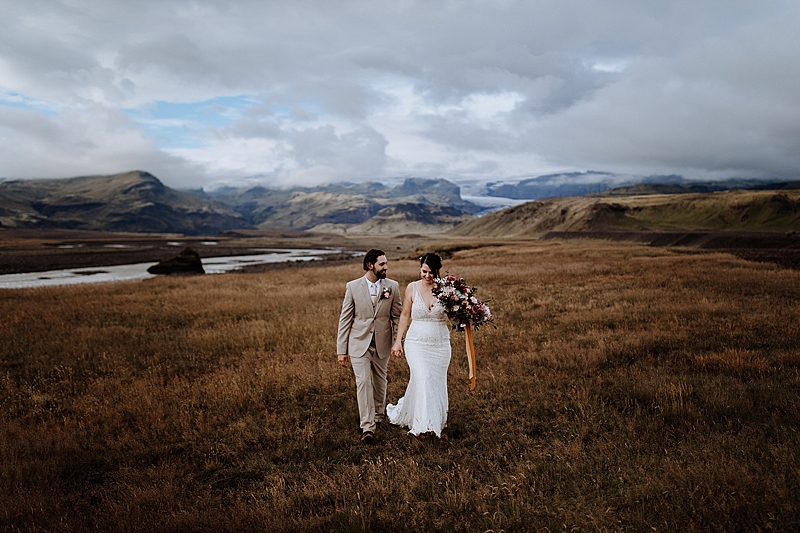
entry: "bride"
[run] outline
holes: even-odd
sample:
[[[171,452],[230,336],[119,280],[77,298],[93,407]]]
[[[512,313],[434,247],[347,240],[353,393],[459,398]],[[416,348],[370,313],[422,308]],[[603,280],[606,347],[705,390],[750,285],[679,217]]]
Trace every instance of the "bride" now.
[[[449,332],[444,309],[431,292],[442,265],[441,257],[434,253],[427,253],[420,258],[420,280],[410,283],[406,289],[395,343],[392,347],[392,353],[397,356],[405,354],[410,371],[410,378],[405,394],[396,405],[387,405],[386,410],[389,421],[393,424],[408,427],[411,434],[421,439],[425,439],[435,435],[440,438],[442,430],[446,424],[448,408],[447,371],[451,357]],[[404,350],[400,341],[407,327]]]

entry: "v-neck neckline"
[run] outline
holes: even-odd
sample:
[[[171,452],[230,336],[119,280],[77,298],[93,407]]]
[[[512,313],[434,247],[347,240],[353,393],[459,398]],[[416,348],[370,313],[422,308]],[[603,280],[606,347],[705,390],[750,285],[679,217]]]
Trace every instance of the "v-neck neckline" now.
[[[428,312],[432,311],[438,300],[435,297],[432,305],[428,305],[427,301],[425,301],[424,297],[421,293],[419,286],[419,284],[416,285],[417,293],[420,297],[421,300],[425,307]]]

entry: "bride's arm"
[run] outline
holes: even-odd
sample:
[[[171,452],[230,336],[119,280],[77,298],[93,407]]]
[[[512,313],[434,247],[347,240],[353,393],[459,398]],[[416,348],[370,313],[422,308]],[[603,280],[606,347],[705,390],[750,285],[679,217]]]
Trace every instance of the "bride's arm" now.
[[[401,312],[396,333],[395,340],[391,349],[393,355],[400,357],[403,354],[402,339],[409,325],[411,318],[411,310],[413,302],[413,292],[412,281],[406,288],[403,300],[402,312]]]

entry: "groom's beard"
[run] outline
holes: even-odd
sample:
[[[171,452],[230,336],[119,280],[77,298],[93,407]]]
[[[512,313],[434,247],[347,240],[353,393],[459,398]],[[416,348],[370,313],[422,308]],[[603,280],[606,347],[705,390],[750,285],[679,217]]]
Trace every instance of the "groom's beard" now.
[[[374,272],[377,278],[380,279],[385,279],[387,274],[387,270],[383,270],[381,271]]]

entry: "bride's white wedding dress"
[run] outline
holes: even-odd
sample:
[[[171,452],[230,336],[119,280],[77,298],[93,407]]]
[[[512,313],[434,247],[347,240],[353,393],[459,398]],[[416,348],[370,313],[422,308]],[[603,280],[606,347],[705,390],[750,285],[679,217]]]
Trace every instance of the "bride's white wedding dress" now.
[[[433,431],[439,438],[446,423],[448,409],[447,372],[451,357],[451,351],[448,328],[444,309],[438,301],[429,309],[420,294],[415,281],[412,285],[414,291],[411,312],[412,321],[405,338],[404,349],[405,355],[410,371],[410,378],[404,397],[400,398],[397,405],[387,405],[386,412],[390,423],[410,428],[410,434],[417,435]]]

